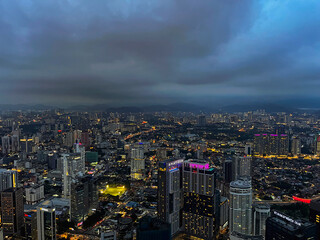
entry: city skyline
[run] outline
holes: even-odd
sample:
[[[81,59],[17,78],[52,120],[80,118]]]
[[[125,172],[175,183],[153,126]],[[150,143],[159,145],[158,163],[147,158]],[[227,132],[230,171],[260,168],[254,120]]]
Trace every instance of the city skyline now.
[[[45,104],[61,106],[68,106],[82,104],[107,104],[113,106],[167,104],[178,102],[218,105],[238,103],[269,102],[301,107],[317,107],[318,95],[319,56],[318,11],[320,3],[316,1],[200,1],[157,1],[95,1],[89,3],[69,0],[37,2],[31,1],[12,1],[0,4],[1,58],[0,57],[1,79],[0,104]]]

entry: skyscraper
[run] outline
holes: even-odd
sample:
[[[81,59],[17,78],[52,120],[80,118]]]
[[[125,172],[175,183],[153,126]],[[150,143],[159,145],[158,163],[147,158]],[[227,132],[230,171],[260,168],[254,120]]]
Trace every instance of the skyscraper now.
[[[20,139],[20,147],[22,152],[27,153],[31,153],[32,151],[32,147],[33,143],[32,140],[34,139],[30,138],[22,138],[24,139]]]
[[[21,188],[10,188],[1,192],[1,212],[2,218],[1,216],[3,231],[5,236],[7,235],[20,234],[24,224],[24,220],[23,216],[24,212],[23,197],[23,189]]]
[[[244,176],[251,176],[251,172],[252,158],[247,156],[236,156],[233,160],[233,180],[237,180],[239,177]]]
[[[71,132],[67,132],[65,133],[64,142],[65,146],[70,147],[72,147],[74,143],[74,137],[73,139],[74,135],[73,132],[69,131]]]
[[[315,141],[315,151],[314,152],[316,153],[314,154],[320,156],[320,134],[318,134],[317,136],[316,134]]]
[[[296,136],[297,137],[293,137],[292,140],[291,147],[291,151],[292,155],[296,156],[297,155],[301,154],[301,143],[300,138]]]
[[[230,183],[230,219],[229,217],[230,234],[234,231],[243,234],[247,234],[247,235],[252,233],[252,191],[251,182],[243,179],[239,179]]]
[[[219,208],[220,204],[220,192],[216,188],[216,173],[215,169],[210,167],[208,162],[201,160],[189,160],[184,162],[183,173],[183,190],[184,194],[183,217],[183,228],[185,233],[197,237],[205,239],[213,239],[216,235],[218,231],[220,223],[220,212]]]
[[[51,201],[48,200],[43,202],[38,206],[37,211],[37,232],[38,240],[55,240],[56,238],[56,218],[55,209]]]
[[[7,154],[11,152],[11,143],[10,138],[9,136],[5,136],[3,137],[2,138],[2,152],[3,154]]]
[[[137,147],[139,148],[132,148],[131,151],[131,178],[137,180],[141,180],[144,178],[145,170],[145,166],[144,149],[141,147]]]
[[[87,132],[82,132],[81,135],[81,141],[82,145],[84,145],[87,150],[90,146],[90,140],[89,133]]]
[[[262,155],[266,154],[267,155],[287,155],[289,151],[289,139],[287,134],[255,134],[254,139],[254,154],[257,155]]]
[[[62,159],[63,173],[63,194],[65,198],[70,198],[71,194],[71,187],[72,179],[73,179],[79,174],[81,175],[85,173],[84,159],[82,158],[80,153],[75,153],[71,154],[62,154],[61,159]]]
[[[20,148],[19,143],[19,136],[17,135],[12,135],[11,138],[11,151],[14,152],[18,152]]]
[[[81,224],[89,213],[90,213],[92,209],[96,209],[97,207],[98,200],[96,184],[93,178],[88,176],[89,177],[80,177],[72,180],[71,193],[71,199],[70,203],[71,211],[70,209],[71,220],[78,224]]]
[[[279,139],[279,150],[278,155],[288,155],[289,151],[289,138],[287,134],[280,134]]]
[[[254,235],[260,235],[265,236],[266,224],[266,220],[270,215],[270,206],[266,204],[258,204],[254,206],[253,232]]]
[[[229,183],[234,180],[233,177],[233,164],[232,160],[225,160],[223,163],[223,178],[226,183]]]
[[[180,229],[182,224],[182,169],[183,159],[175,160],[168,160],[170,159],[159,162],[158,177],[158,216],[162,221],[167,222],[171,224],[171,234],[173,235],[177,233]]]
[[[15,171],[4,169],[0,169],[0,192],[5,190],[9,188],[13,188],[17,187],[17,172]]]
[[[71,220],[78,224],[82,222],[83,222],[88,210],[87,194],[88,192],[88,185],[84,182],[73,180],[71,187],[71,188],[70,215]]]

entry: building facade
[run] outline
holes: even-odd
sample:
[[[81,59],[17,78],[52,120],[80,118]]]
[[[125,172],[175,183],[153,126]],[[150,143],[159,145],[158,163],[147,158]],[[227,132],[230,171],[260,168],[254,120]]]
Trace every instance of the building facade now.
[[[251,181],[239,179],[230,183],[230,216],[229,220],[230,234],[234,231],[238,233],[245,234],[252,234],[252,190]]]
[[[173,235],[177,233],[181,229],[182,223],[182,173],[183,175],[182,169],[183,159],[177,160],[166,160],[159,162],[158,175],[158,216],[161,221],[167,222],[171,224],[171,234]]]
[[[266,226],[266,220],[270,215],[270,206],[267,204],[258,204],[254,206],[253,226],[253,234],[256,235],[260,235],[265,236]]]
[[[271,216],[266,221],[266,231],[265,240],[273,240],[275,239],[280,240],[317,240],[318,238],[316,225],[313,223],[299,219],[294,219],[287,215],[276,211],[274,211]]]
[[[24,216],[23,193],[23,189],[21,188],[10,188],[1,192],[1,216],[3,231],[5,236],[7,236],[15,234],[20,234],[24,225]]]
[[[37,232],[38,240],[56,240],[56,230],[57,232],[56,225],[56,218],[55,209],[51,201],[48,200],[43,202],[38,206],[37,211]]]
[[[210,167],[208,162],[201,160],[189,160],[184,162],[183,169],[183,197],[184,201],[183,208],[183,228],[184,232],[192,236],[205,239],[213,239],[218,233],[220,222],[220,193],[216,188],[216,173],[215,169]]]

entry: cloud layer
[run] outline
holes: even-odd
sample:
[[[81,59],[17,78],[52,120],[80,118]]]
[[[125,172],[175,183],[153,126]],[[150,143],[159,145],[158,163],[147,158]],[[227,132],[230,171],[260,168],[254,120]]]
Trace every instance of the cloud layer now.
[[[89,1],[85,0],[13,0],[0,2],[0,103],[38,103],[67,105],[105,103],[111,105],[121,105],[167,103],[179,101],[194,102],[232,102],[237,100],[259,99],[283,101],[287,99],[317,97],[320,84],[320,25],[320,2],[316,0],[273,0],[269,1],[229,0],[130,0]]]

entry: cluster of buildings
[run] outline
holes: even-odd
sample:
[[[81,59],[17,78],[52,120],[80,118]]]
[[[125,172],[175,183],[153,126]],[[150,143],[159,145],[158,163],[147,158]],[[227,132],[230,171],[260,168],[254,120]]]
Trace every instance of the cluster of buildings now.
[[[204,160],[194,160],[172,159],[159,162],[158,185],[158,218],[164,223],[170,223],[171,236],[176,236],[180,234],[185,234],[206,240],[219,238],[228,228],[230,240],[251,239],[318,239],[317,224],[319,225],[319,203],[314,203],[317,209],[309,215],[313,222],[300,219],[294,219],[280,212],[271,210],[270,205],[257,202],[253,203],[253,193],[251,175],[251,167],[252,157],[239,157],[238,156],[232,161],[226,161],[224,171],[224,183],[228,186],[229,192],[224,192],[218,189],[217,183],[217,170]]]
[[[319,205],[317,199],[320,189],[319,139],[317,130],[320,124],[316,117],[309,114],[268,113],[261,111],[229,114],[225,113],[203,114],[163,112],[147,113],[123,113],[69,112],[55,110],[35,112],[7,112],[0,115],[1,150],[0,155],[0,211],[1,215],[0,236],[9,239],[129,239],[184,239],[190,237],[202,239],[292,239],[315,239],[319,226]],[[274,205],[297,203],[291,196],[303,199],[310,199],[310,216],[305,220],[274,209]]]

